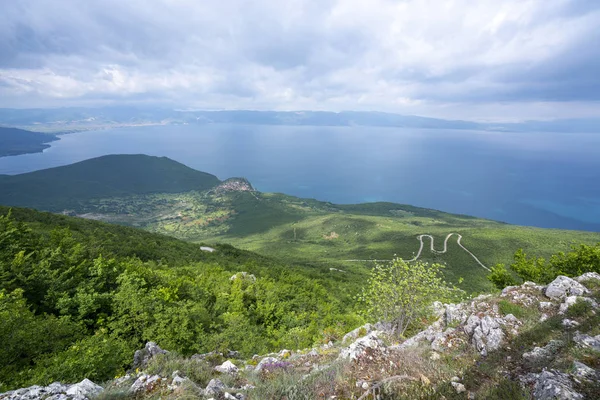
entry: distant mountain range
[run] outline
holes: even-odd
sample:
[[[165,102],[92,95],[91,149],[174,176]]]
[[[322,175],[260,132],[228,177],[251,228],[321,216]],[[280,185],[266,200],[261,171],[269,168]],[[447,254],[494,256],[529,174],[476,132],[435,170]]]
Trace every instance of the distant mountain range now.
[[[104,107],[100,108],[15,109],[0,109],[0,125],[12,126],[46,132],[64,132],[123,126],[182,124],[203,124],[218,123],[264,125],[317,126],[363,126],[444,129],[477,130],[510,131],[522,132],[539,131],[572,132],[600,132],[600,118],[577,119],[544,121],[528,121],[516,123],[483,123],[467,121],[438,119],[418,116],[409,116],[390,113],[345,111],[339,112],[303,111],[260,111],[238,110],[216,111],[178,110],[159,108],[122,107]]]

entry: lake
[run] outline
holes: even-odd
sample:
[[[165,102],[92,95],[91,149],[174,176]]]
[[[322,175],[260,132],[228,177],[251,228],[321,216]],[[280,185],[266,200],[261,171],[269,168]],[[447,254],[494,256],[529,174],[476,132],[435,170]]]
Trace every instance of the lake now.
[[[230,177],[246,177],[261,191],[282,193],[339,203],[389,201],[471,215],[524,225],[600,231],[600,134],[521,133],[357,127],[313,127],[210,124],[194,125],[136,127],[84,132],[65,135],[42,153],[0,158],[0,174],[14,174],[63,165],[106,154],[140,153],[169,157],[196,169],[214,174],[223,179]]]

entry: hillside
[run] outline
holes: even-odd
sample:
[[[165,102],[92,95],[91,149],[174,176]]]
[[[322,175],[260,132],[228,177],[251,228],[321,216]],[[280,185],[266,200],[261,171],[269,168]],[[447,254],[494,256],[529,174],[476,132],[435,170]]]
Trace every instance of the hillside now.
[[[10,176],[6,175],[0,176],[0,204],[36,208],[52,211],[60,211],[73,207],[77,207],[79,203],[90,199],[156,193],[169,193],[186,192],[192,190],[207,190],[220,183],[219,179],[213,175],[197,171],[165,157],[154,157],[143,155],[110,155],[87,160],[70,165]]]
[[[54,135],[35,132],[19,129],[0,126],[0,157],[41,152],[50,146],[48,143],[59,139]]]
[[[122,164],[131,164],[130,173],[107,174],[102,162],[94,165],[92,160],[57,169],[61,171],[67,170],[70,181],[75,177],[83,182],[80,189],[61,183],[61,177],[48,170],[11,177],[20,183],[19,190],[10,204],[27,206],[135,227],[193,242],[225,243],[292,263],[300,263],[318,268],[341,270],[340,276],[360,277],[374,264],[372,260],[390,260],[396,256],[408,260],[418,257],[422,261],[446,263],[446,278],[458,283],[463,278],[461,287],[471,292],[487,291],[492,287],[486,277],[489,268],[498,263],[511,264],[515,250],[522,248],[529,256],[548,257],[558,251],[568,251],[573,244],[594,244],[600,242],[600,233],[544,229],[517,226],[461,215],[450,214],[434,210],[393,203],[372,203],[353,205],[340,205],[274,193],[257,192],[247,180],[235,178],[219,183],[213,176],[208,191],[197,185],[178,185],[174,177],[181,170],[193,176],[200,173],[168,159],[143,156],[110,156],[119,158]],[[98,184],[83,193],[87,176],[93,181],[97,175],[119,177],[119,190]],[[140,171],[139,165],[147,165],[149,160],[161,164],[175,165],[173,170],[166,173],[148,173]],[[160,193],[161,180],[154,181],[155,176],[164,176],[164,186],[168,189],[182,189],[182,193]],[[50,176],[54,184],[43,185],[27,178],[31,176]],[[6,203],[10,192],[0,178],[0,203]],[[141,190],[134,184],[140,176],[144,179],[152,175],[153,181],[144,180]],[[57,188],[68,186],[62,192]],[[145,190],[155,192],[139,194]]]
[[[107,380],[124,371],[134,350],[149,340],[158,340],[183,355],[234,348],[245,356],[291,346],[308,346],[357,326],[362,321],[353,311],[352,295],[360,284],[349,277],[339,277],[327,269],[285,263],[226,245],[217,245],[210,248],[135,229],[30,210],[0,208],[0,387],[0,391],[34,383],[47,384],[57,380],[78,380],[84,378]]]
[[[236,351],[218,351],[185,357],[155,342],[148,342],[124,361],[129,371],[122,376],[106,381],[72,379],[42,387],[35,386],[1,394],[1,400],[23,400],[63,395],[65,400],[80,399],[244,399],[248,400],[279,399],[449,399],[596,400],[600,394],[600,274],[590,272],[572,279],[561,275],[545,286],[531,282],[505,288],[501,293],[481,296],[456,304],[434,303],[431,309],[432,323],[423,330],[406,339],[400,338],[383,323],[366,324],[328,343],[309,348],[279,351],[248,358]]]

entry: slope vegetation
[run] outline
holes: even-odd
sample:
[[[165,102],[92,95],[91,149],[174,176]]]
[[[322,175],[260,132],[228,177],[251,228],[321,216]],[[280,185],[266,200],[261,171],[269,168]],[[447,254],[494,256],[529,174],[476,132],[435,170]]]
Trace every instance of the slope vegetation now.
[[[145,155],[110,155],[87,160],[70,165],[11,176],[0,176],[0,204],[39,208],[51,211],[55,211],[77,206],[79,202],[95,198],[154,193],[173,193],[209,189],[220,183],[219,179],[213,175],[197,171],[165,157],[153,157]]]
[[[289,265],[226,245],[215,246],[215,252],[203,252],[199,245],[130,228],[22,209],[0,208],[0,371],[0,391],[32,383],[48,384],[57,380],[77,381],[85,377],[102,381],[124,372],[133,351],[149,340],[158,340],[179,353],[188,355],[216,350],[234,349],[247,356],[284,347],[308,346],[337,336],[360,323],[361,319],[353,314],[351,298],[355,283],[333,278],[328,270]]]
[[[29,131],[20,129],[4,127],[0,127],[0,157],[40,152],[51,146],[47,143],[59,139],[53,135]]]

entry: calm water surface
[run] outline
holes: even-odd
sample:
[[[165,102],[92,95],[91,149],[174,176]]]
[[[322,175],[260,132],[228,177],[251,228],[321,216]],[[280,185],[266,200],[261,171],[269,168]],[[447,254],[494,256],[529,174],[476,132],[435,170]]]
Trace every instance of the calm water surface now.
[[[340,203],[390,201],[489,218],[519,224],[600,231],[600,134],[520,133],[356,127],[300,127],[217,125],[188,126],[125,128],[64,135],[48,149],[42,153],[0,158],[0,174],[14,174],[63,165],[106,154],[140,153],[169,157],[196,169],[212,173],[223,179],[235,176],[247,177],[260,191],[273,191]]]

